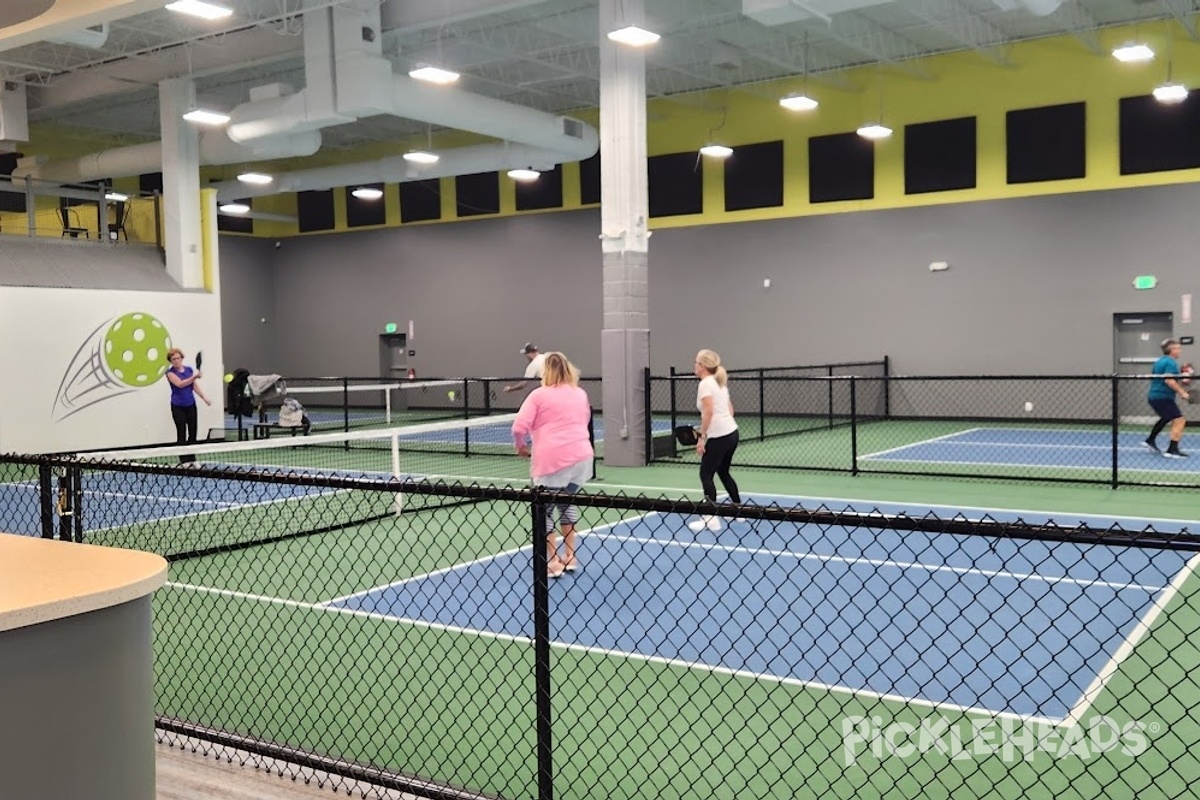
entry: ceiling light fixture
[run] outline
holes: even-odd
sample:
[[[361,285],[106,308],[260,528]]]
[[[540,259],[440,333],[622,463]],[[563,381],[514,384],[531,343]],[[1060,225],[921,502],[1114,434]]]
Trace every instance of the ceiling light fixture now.
[[[255,172],[247,172],[238,175],[237,180],[244,183],[256,185],[264,185],[272,183],[273,177],[269,175]]]
[[[205,109],[195,109],[184,114],[183,119],[194,123],[206,125],[222,125],[228,123],[230,119],[229,115],[224,113]]]
[[[645,47],[655,43],[661,38],[659,34],[633,25],[608,32],[607,38],[618,43],[633,47]]]
[[[540,172],[536,170],[523,168],[508,170],[507,175],[513,180],[521,182],[528,182],[536,180],[540,177]]]
[[[1175,83],[1167,83],[1156,87],[1153,91],[1153,96],[1158,102],[1166,104],[1175,104],[1180,103],[1187,99],[1189,95],[1189,91],[1185,86]]]
[[[420,80],[439,85],[445,85],[455,83],[460,77],[459,73],[437,67],[426,65],[421,65],[416,68],[408,72],[409,76],[415,79]]]
[[[435,164],[440,160],[440,156],[430,151],[408,151],[402,156],[405,160],[416,164],[425,165]]]
[[[879,140],[889,138],[892,134],[894,130],[879,123],[870,123],[857,129],[856,133],[861,137],[871,140]]]
[[[353,190],[351,193],[354,197],[364,200],[377,200],[383,196],[383,190],[372,187],[360,187]]]
[[[819,105],[818,101],[802,93],[792,93],[779,100],[779,105],[787,110],[800,112],[805,111],[810,111],[816,109]]]
[[[1145,44],[1134,42],[1128,42],[1112,51],[1113,57],[1122,62],[1128,63],[1145,62],[1153,59],[1155,54],[1153,50]]]
[[[220,211],[227,214],[247,214],[250,210],[250,206],[243,203],[227,203],[219,206]]]
[[[733,149],[724,145],[712,143],[700,147],[699,152],[704,156],[716,158],[726,158],[732,155]]]
[[[233,10],[213,3],[203,2],[199,0],[179,0],[166,5],[165,9],[209,20],[223,19],[232,15]]]
[[[106,200],[114,202],[123,202],[128,200],[128,196],[125,194],[113,191],[109,191],[104,195]]]

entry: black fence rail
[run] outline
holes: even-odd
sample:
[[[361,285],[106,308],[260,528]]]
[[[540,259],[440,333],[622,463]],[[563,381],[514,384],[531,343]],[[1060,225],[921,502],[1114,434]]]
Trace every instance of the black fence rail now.
[[[1192,441],[1200,444],[1195,428],[1185,428],[1178,446],[1183,458],[1171,452],[1171,426],[1164,428],[1149,446],[1147,442],[1158,417],[1147,401],[1151,375],[1069,376],[888,376],[813,377],[731,376],[729,384],[742,439],[734,462],[747,467],[916,476],[1047,481],[1065,483],[1200,488],[1200,446],[1191,458]],[[700,418],[694,407],[695,379],[647,377],[653,432],[648,461],[687,463],[698,460],[694,451],[674,445],[670,433],[676,425],[695,425]],[[1176,401],[1185,421],[1200,418],[1194,389],[1188,401]]]
[[[1183,523],[952,514],[845,506],[803,508],[782,500],[738,506],[607,494],[560,495],[537,489],[377,480],[243,468],[98,463],[81,458],[0,457],[7,492],[0,493],[0,527],[13,532],[145,549],[169,557],[170,580],[154,599],[158,736],[172,745],[206,739],[213,754],[281,759],[292,778],[322,770],[333,789],[382,796],[385,788],[433,798],[779,798],[1040,796],[1174,798],[1189,796],[1200,769],[1200,689],[1195,668],[1200,630],[1200,537]],[[573,570],[554,580],[544,531],[567,503],[578,508]]]

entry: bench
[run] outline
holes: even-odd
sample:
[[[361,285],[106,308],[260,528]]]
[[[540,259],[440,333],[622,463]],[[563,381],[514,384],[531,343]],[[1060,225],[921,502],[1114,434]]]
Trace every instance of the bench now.
[[[309,431],[309,426],[299,425],[282,425],[277,423],[255,422],[252,427],[254,440],[271,438],[272,431],[287,431],[290,436],[296,436],[297,434],[308,435]]]

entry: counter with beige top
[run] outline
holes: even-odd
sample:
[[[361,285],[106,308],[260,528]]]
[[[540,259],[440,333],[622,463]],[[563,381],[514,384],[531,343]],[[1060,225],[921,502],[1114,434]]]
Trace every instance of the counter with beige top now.
[[[152,800],[155,795],[150,595],[166,581],[166,560],[153,554],[0,533],[0,710],[0,792],[5,798],[51,800]]]

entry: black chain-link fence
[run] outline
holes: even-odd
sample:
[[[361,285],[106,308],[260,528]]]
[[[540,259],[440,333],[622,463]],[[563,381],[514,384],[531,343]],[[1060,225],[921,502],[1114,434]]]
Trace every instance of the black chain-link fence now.
[[[1200,488],[1200,447],[1189,453],[1197,429],[1186,427],[1177,448],[1183,457],[1170,452],[1172,431],[1168,425],[1149,447],[1147,440],[1158,417],[1147,401],[1150,376],[883,376],[786,377],[730,375],[729,384],[741,438],[734,463],[743,467],[831,471],[852,474],[890,474],[932,477],[1012,479],[1091,484]],[[647,460],[663,462],[696,462],[695,451],[673,444],[674,426],[698,424],[694,376],[647,377],[654,432]],[[1179,411],[1193,424],[1200,419],[1200,406],[1178,400]]]
[[[785,498],[761,498],[740,506],[617,495],[554,495],[538,489],[393,481],[241,468],[96,463],[75,458],[13,457],[1,460],[0,529],[151,550],[171,559],[169,583],[154,596],[158,736],[169,743],[207,739],[216,753],[248,751],[332,774],[332,789],[391,787],[426,797],[569,798],[812,798],[1191,797],[1200,771],[1200,583],[1200,540],[1185,523],[942,511],[917,508],[801,508]],[[574,570],[550,580],[544,522],[569,501],[580,509]]]

